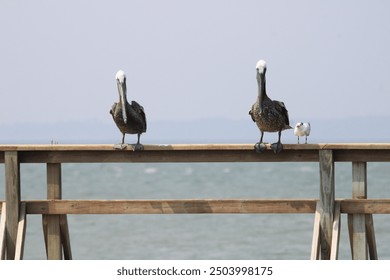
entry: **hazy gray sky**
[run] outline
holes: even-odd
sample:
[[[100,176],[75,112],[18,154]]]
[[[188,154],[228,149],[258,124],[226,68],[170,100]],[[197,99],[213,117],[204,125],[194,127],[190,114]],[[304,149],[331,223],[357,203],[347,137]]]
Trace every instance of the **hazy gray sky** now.
[[[235,120],[249,118],[248,111],[256,97],[255,63],[262,58],[268,62],[267,90],[270,97],[285,102],[292,120],[321,119],[360,116],[390,116],[389,104],[390,98],[390,1],[384,1],[210,1],[140,0],[136,1],[2,1],[0,5],[0,93],[0,123],[93,120],[111,123],[110,107],[118,98],[115,75],[120,68],[127,73],[128,99],[136,100],[144,106],[149,121],[160,120],[191,120],[219,117]]]

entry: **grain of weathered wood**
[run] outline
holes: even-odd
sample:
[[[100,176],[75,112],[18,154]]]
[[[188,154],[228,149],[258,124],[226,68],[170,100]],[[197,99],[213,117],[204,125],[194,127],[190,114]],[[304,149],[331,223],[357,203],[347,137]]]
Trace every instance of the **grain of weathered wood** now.
[[[263,200],[255,199],[251,200],[237,199],[201,199],[197,200],[191,199],[179,199],[175,200],[170,200],[54,200],[50,201],[44,200],[27,201],[27,212],[30,214],[184,214],[189,213],[193,214],[214,213],[226,214],[231,213],[239,213],[243,214],[258,213],[314,213],[315,209],[316,200],[312,199],[302,199]]]
[[[366,226],[367,238],[369,253],[371,261],[372,260],[378,260],[378,255],[377,250],[375,233],[374,226],[373,215],[371,214],[367,214],[366,217]]]
[[[61,238],[61,242],[63,250],[64,258],[66,260],[72,260],[72,253],[70,241],[70,237],[68,223],[67,216],[65,215],[60,215],[60,226]]]
[[[365,214],[354,214],[349,218],[352,225],[348,228],[353,230],[350,235],[352,238],[352,259],[359,260],[363,260],[367,259],[367,244],[365,226]],[[352,199],[363,199],[367,198],[367,162],[352,162]]]
[[[0,145],[0,155],[3,155],[2,151],[19,151],[19,162],[24,163],[69,163],[73,162],[77,163],[100,162],[214,162],[318,162],[318,151],[326,149],[333,150],[334,161],[377,161],[379,162],[390,161],[390,144],[380,144],[363,143],[353,144],[349,143],[347,144],[309,144],[305,145],[285,144],[283,153],[275,155],[268,145],[265,152],[260,155],[254,152],[253,144],[186,144],[164,145],[145,145],[145,151],[119,150],[114,150],[112,145],[43,145]],[[4,157],[0,156],[0,162],[4,162]]]
[[[162,200],[156,199],[154,200],[53,200],[55,201],[41,200],[27,201],[27,214],[159,214],[203,213],[290,213],[294,214],[303,213],[315,213],[315,207],[316,199],[272,199],[268,200],[256,199],[232,199],[226,200],[212,199],[196,200],[190,199],[168,200],[164,199]],[[362,199],[358,200],[350,199],[338,199],[341,206],[341,213],[360,214],[390,214],[390,199]]]
[[[49,260],[61,260],[62,258],[61,238],[60,227],[59,215],[48,215],[47,220],[47,256]]]
[[[61,164],[59,163],[48,163],[47,166],[47,198],[50,199],[61,199],[62,197],[62,189],[61,185],[62,183]]]
[[[353,248],[352,253],[352,259],[355,260],[366,260],[367,258],[367,245],[365,227],[365,215],[363,214],[353,214],[352,217],[352,244]]]
[[[114,144],[58,144],[54,145],[46,144],[20,144],[18,145],[0,145],[0,152],[3,151],[101,151],[103,150],[110,151],[114,150]],[[307,144],[303,145],[291,144],[284,144],[284,150],[361,150],[390,150],[390,143],[320,143],[318,144]],[[222,144],[216,143],[214,144],[166,144],[144,145],[145,151],[158,150],[253,150],[254,143],[244,144]],[[128,152],[132,152],[130,145],[127,150]],[[271,150],[270,145],[267,145],[267,150]]]
[[[47,225],[47,229],[43,232],[46,232],[47,236],[46,238],[47,242],[47,256],[49,260],[57,260],[62,259],[61,235],[60,226],[60,215],[49,215],[46,219]],[[58,199],[62,199],[61,176],[61,164],[57,163],[47,163],[47,197],[49,200]]]
[[[314,222],[312,239],[311,254],[310,259],[313,260],[317,260],[319,259],[320,245],[320,220],[321,218],[319,201],[316,204],[316,209],[314,218]]]
[[[4,156],[5,160],[6,193],[6,255],[7,259],[15,259],[15,250],[17,234],[19,218],[20,196],[21,198],[20,187],[20,165],[18,159],[18,152],[14,151],[7,151]]]
[[[315,150],[289,151],[276,155],[271,151],[266,151],[260,155],[252,150],[171,150],[161,150],[136,152],[120,151],[103,151],[71,151],[67,152],[61,151],[51,151],[21,152],[20,158],[21,162],[26,163],[90,163],[101,162],[105,163],[130,162],[128,163],[161,162],[165,163],[172,162],[262,162],[318,162],[318,154]]]
[[[23,258],[25,240],[26,228],[26,205],[25,203],[21,203],[20,211],[20,215],[19,219],[16,245],[15,256],[15,260],[22,260]]]
[[[43,213],[42,218],[42,225],[43,229],[44,241],[45,247],[46,257],[48,257],[48,235],[47,231],[48,221],[48,215],[44,215]],[[30,214],[28,210],[29,206],[29,202],[25,202],[27,203],[27,214]]]
[[[367,198],[367,163],[365,162],[352,162],[352,198],[355,199],[363,199]]]
[[[0,226],[0,260],[4,260],[5,258],[6,239],[6,204],[3,202],[1,206]]]
[[[340,223],[341,217],[340,206],[340,202],[335,202],[334,220],[333,223],[332,238],[331,249],[330,260],[337,260],[338,258],[339,247],[340,235]]]
[[[388,199],[343,199],[341,203],[341,213],[358,214],[390,214],[390,200]]]
[[[335,193],[334,172],[334,167],[333,154],[332,150],[320,150],[319,153],[320,177],[320,203],[321,223],[320,237],[321,243],[321,259],[326,260],[330,258],[331,243],[332,235],[332,228],[334,216]]]

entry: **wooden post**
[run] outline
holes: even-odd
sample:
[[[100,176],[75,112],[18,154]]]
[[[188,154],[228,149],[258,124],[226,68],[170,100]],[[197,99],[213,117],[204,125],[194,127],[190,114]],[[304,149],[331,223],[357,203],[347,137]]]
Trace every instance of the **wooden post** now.
[[[60,215],[43,215],[45,230],[44,228],[47,251],[47,258],[50,260],[58,260],[62,259],[61,237],[60,226]],[[47,199],[62,199],[61,180],[61,164],[57,163],[47,163]]]
[[[366,218],[365,214],[353,214],[348,216],[348,221],[350,233],[350,238],[352,254],[352,259],[357,260],[363,260],[367,259],[367,250],[366,227]],[[367,198],[367,162],[352,162],[352,198],[357,199],[363,199]]]
[[[320,208],[319,210],[321,215],[320,224],[320,232],[321,259],[326,260],[330,259],[331,248],[332,232],[333,221],[334,217],[335,195],[334,167],[333,151],[331,150],[319,150],[320,178]]]
[[[15,254],[17,234],[18,229],[20,204],[21,195],[20,186],[20,166],[18,158],[18,151],[6,151],[4,157],[5,168],[6,192],[6,258],[10,260],[15,258]]]

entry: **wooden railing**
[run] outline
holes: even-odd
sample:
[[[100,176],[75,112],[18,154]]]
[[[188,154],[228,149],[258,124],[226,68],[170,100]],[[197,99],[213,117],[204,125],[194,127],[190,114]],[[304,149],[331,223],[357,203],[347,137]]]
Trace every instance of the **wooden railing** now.
[[[390,144],[324,144],[284,145],[284,150],[279,154],[274,154],[270,147],[261,154],[255,152],[252,144],[211,144],[169,145],[146,145],[144,151],[132,151],[131,146],[125,150],[115,150],[112,145],[0,145],[0,163],[5,163],[5,201],[0,202],[1,215],[0,226],[0,247],[1,259],[22,259],[23,253],[26,218],[28,214],[38,214],[43,216],[45,242],[48,259],[72,259],[67,214],[144,214],[247,213],[314,213],[314,220],[311,259],[337,259],[339,241],[340,213],[348,214],[352,255],[353,259],[377,259],[375,236],[372,214],[390,214],[390,199],[367,199],[367,162],[390,162]],[[61,171],[61,163],[94,163],[96,162],[112,163],[167,162],[319,162],[320,181],[319,186],[319,197],[310,199],[213,199],[115,200],[62,200]],[[41,200],[21,201],[20,163],[45,163],[47,167],[47,198]],[[352,198],[335,200],[335,162],[352,162]]]

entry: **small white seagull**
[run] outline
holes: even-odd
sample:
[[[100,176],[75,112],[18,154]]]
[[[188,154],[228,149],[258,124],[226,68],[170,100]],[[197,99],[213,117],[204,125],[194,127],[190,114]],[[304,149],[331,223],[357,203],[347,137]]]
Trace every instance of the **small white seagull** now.
[[[307,136],[311,135],[310,134],[311,128],[311,126],[309,122],[307,123],[300,122],[295,125],[294,132],[295,136],[297,136],[298,138],[298,145],[299,143],[299,138],[301,136],[305,136],[305,144],[307,144]]]

